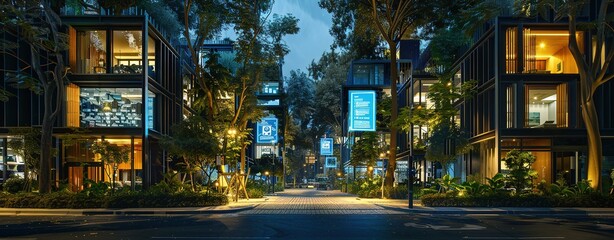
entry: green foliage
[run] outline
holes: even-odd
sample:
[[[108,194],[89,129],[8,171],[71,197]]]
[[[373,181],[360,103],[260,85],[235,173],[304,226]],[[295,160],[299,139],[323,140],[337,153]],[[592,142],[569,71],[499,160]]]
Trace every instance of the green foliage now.
[[[22,129],[12,129],[8,132],[14,136],[18,137],[9,139],[7,146],[10,148],[20,156],[22,157],[26,165],[26,171],[31,171],[37,173],[39,168],[39,164],[41,149],[41,133],[40,129],[36,128],[26,128]],[[57,152],[56,149],[52,149],[54,156]],[[27,179],[30,173],[25,173]]]
[[[589,180],[584,179],[572,186],[568,185],[565,179],[559,177],[555,183],[549,184],[543,181],[539,184],[537,188],[545,195],[552,195],[564,197],[576,197],[593,194],[595,191],[592,187],[591,189],[591,184]]]
[[[182,183],[179,179],[178,173],[176,172],[168,172],[163,175],[163,180],[155,185],[151,186],[150,190],[151,192],[162,193],[172,194],[180,192],[185,190],[186,189],[190,189],[190,186]]]
[[[112,144],[105,140],[100,141],[96,141],[91,145],[91,149],[94,154],[99,154],[102,161],[106,164],[110,164],[114,167],[120,164],[129,162],[130,158],[130,148],[126,146],[116,145],[118,144]]]
[[[198,207],[224,205],[228,203],[228,199],[225,195],[217,193],[208,193],[208,194],[193,192],[166,193],[151,191],[134,192],[130,191],[122,191],[112,195],[90,196],[83,193],[77,193],[61,191],[47,194],[28,193],[10,194],[0,194],[0,207],[11,208],[131,208],[174,207]]]
[[[489,193],[494,193],[502,191],[505,186],[506,182],[505,181],[506,179],[504,175],[500,173],[498,173],[492,178],[486,178],[488,185],[487,184]]]
[[[114,15],[120,15],[123,10],[133,6],[136,4],[137,0],[98,0],[99,5],[104,8],[107,9],[112,9],[114,13]]]
[[[451,177],[448,173],[441,178],[435,179],[435,183],[439,186],[439,192],[441,193],[445,193],[449,191],[454,191],[458,190],[459,186],[456,182],[460,179],[456,177]]]
[[[469,196],[463,196],[444,194],[426,194],[421,197],[421,201],[424,206],[433,207],[600,207],[614,207],[614,197],[594,192],[592,193],[579,196],[569,197],[554,195],[528,194],[512,195],[505,193],[481,195]]]
[[[84,188],[81,192],[87,196],[91,196],[94,197],[104,195],[107,193],[110,188],[109,184],[105,182],[96,182],[92,180],[88,179],[87,178],[84,182]]]
[[[27,183],[26,179],[17,176],[13,176],[8,179],[3,183],[3,187],[4,191],[11,193],[15,193],[19,192],[24,191],[25,187],[26,187]]]
[[[385,187],[385,196],[386,198],[395,199],[407,199],[408,195],[408,192],[407,185],[404,185],[400,184],[394,187]]]
[[[378,158],[381,151],[380,146],[379,138],[376,132],[363,132],[361,136],[360,140],[356,141],[351,150],[350,163],[353,166],[375,166],[375,163]]]
[[[296,122],[300,129],[307,129],[315,109],[314,110],[315,98],[314,96],[315,92],[315,86],[313,81],[309,79],[306,73],[298,70],[291,70],[289,78],[287,78],[287,95],[286,102],[288,105],[289,111],[292,117]]]
[[[361,183],[360,188],[357,193],[358,196],[362,198],[377,198],[381,197],[381,193],[382,189],[381,190],[383,180],[380,176],[376,176],[375,178],[370,179],[366,179]]]
[[[431,55],[431,59],[435,67],[430,68],[431,72],[437,75],[441,75],[450,70],[452,65],[460,55],[459,50],[469,43],[469,38],[465,35],[458,33],[463,31],[462,30],[451,28],[438,29],[429,44]]]
[[[413,108],[407,107],[401,109],[399,116],[394,123],[401,131],[409,132],[414,125],[427,127],[428,131],[428,135],[426,139],[416,138],[414,144],[414,148],[426,150],[425,158],[431,161],[440,162],[447,172],[449,165],[455,161],[457,156],[468,152],[472,149],[466,134],[456,122],[455,118],[458,114],[458,110],[456,104],[458,100],[471,99],[475,91],[476,81],[468,81],[456,87],[446,76],[442,76],[439,81],[430,86],[427,97],[434,103],[430,109],[425,106],[419,105]]]
[[[176,193],[167,193],[148,191],[143,192],[121,192],[117,194],[109,196],[107,201],[105,203],[107,208],[128,208],[147,207],[151,208],[158,207],[196,207],[209,206],[224,205],[228,203],[228,200],[226,196],[220,193],[211,192],[205,193],[185,191]]]
[[[503,160],[506,164],[507,168],[509,169],[509,173],[507,174],[506,179],[510,186],[515,188],[517,193],[520,193],[524,191],[529,190],[533,187],[533,180],[537,178],[537,171],[532,169],[532,165],[536,159],[534,155],[529,152],[516,150],[511,150],[506,156]]]
[[[488,191],[489,187],[477,181],[468,181],[466,182],[461,183],[463,184],[458,185],[458,187],[463,195],[465,194],[470,196],[474,196],[481,195]]]
[[[176,12],[172,10],[166,1],[143,0],[139,0],[136,4],[138,7],[144,9],[155,21],[161,29],[167,33],[167,37],[172,38],[167,40],[171,40],[180,34],[180,30],[183,25],[179,22],[179,18]]]

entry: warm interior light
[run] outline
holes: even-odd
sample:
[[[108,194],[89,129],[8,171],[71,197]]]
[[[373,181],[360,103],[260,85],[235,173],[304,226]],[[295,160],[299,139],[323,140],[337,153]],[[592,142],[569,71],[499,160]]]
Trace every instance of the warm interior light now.
[[[542,42],[541,44],[540,42],[540,46],[539,44],[540,48],[545,48],[545,43]]]
[[[534,36],[569,36],[569,33],[532,33],[529,35]],[[575,34],[578,35],[580,34]]]
[[[537,96],[536,96],[532,99],[537,100]]]
[[[124,98],[140,98],[143,96],[139,94],[121,94],[121,97]]]
[[[544,101],[556,101],[556,94],[554,94],[552,95],[547,97],[541,100]]]

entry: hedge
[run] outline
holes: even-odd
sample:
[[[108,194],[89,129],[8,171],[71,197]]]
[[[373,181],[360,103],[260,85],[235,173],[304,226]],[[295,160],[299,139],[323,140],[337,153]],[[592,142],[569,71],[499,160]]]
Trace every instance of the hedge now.
[[[424,206],[433,207],[588,207],[599,208],[614,207],[614,196],[606,195],[598,193],[593,193],[569,197],[554,195],[530,194],[512,196],[507,194],[499,194],[475,196],[459,196],[441,193],[435,194],[426,194],[421,197],[421,201]]]
[[[145,191],[141,192],[133,192],[127,191],[109,195],[88,195],[83,193],[63,192],[56,192],[47,194],[29,193],[22,193],[14,194],[0,193],[0,207],[9,208],[71,208],[75,209],[88,208],[121,208],[174,207],[198,207],[224,205],[228,203],[228,199],[225,195],[217,193],[208,193],[210,194],[190,192],[170,193],[149,192]]]

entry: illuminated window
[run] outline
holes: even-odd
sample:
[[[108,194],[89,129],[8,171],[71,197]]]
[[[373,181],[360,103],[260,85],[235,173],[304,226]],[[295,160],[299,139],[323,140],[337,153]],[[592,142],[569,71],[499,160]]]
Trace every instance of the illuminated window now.
[[[142,31],[117,30],[119,31],[113,31],[112,68],[114,74],[139,74],[143,73],[143,56],[142,58],[143,51],[142,47],[143,43],[142,37]],[[155,78],[155,61],[156,53],[155,42],[152,37],[148,37],[148,60],[147,67],[149,75]]]
[[[143,113],[142,92],[142,88],[80,88],[78,96],[74,94],[67,95],[67,102],[72,111],[67,112],[68,123],[72,123],[77,118],[73,115],[78,108],[80,123],[80,127],[141,127]],[[154,127],[154,115],[155,94],[149,92],[148,96],[149,105],[148,112],[149,120],[148,127]]]
[[[77,32],[78,49],[77,53],[78,57],[77,73],[88,74],[106,73],[107,59],[107,33],[103,30],[94,30],[90,31],[81,31]]]
[[[528,85],[525,89],[525,127],[538,128],[546,128],[567,127],[568,118],[567,101],[567,84],[560,84],[558,85]]]
[[[569,38],[569,31],[565,30],[540,30],[525,28],[523,31],[523,46],[524,66],[523,73],[551,74],[558,73],[578,73],[577,66],[568,46]],[[577,35],[577,40],[579,44],[581,53],[583,50],[583,35],[581,31]]]

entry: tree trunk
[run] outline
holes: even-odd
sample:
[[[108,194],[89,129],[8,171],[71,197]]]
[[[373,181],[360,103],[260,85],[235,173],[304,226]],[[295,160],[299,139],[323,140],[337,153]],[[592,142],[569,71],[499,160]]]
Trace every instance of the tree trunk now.
[[[582,114],[585,125],[587,131],[588,149],[588,180],[591,181],[591,185],[593,188],[600,189],[601,185],[600,176],[601,171],[602,155],[602,142],[600,134],[599,127],[598,117],[592,97],[589,101],[584,101],[582,109]]]
[[[396,121],[398,113],[397,94],[397,83],[398,77],[397,58],[396,54],[397,48],[395,42],[389,42],[390,53],[391,57],[391,72],[390,76],[391,86],[391,102],[390,136],[390,144],[388,156],[388,164],[386,168],[386,174],[384,182],[384,187],[392,187],[394,182],[394,173],[396,169],[396,159],[397,137],[397,130],[393,123]]]
[[[51,174],[50,174],[52,154],[52,138],[53,124],[54,120],[51,115],[53,102],[53,96],[56,91],[52,91],[53,87],[45,86],[44,97],[44,113],[42,126],[41,133],[41,151],[39,171],[39,193],[49,193],[51,190]],[[59,98],[57,101],[61,101]]]
[[[296,188],[296,174],[293,174],[293,188]]]

